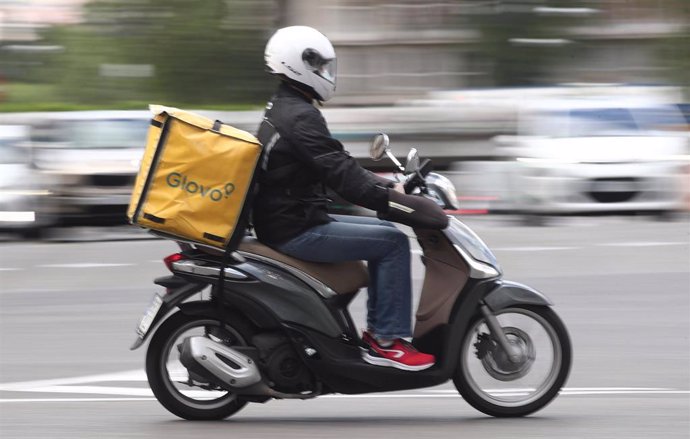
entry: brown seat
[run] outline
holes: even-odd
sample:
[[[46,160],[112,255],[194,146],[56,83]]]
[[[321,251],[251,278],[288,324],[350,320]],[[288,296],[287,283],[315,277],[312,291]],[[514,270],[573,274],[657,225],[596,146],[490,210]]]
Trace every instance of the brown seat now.
[[[349,261],[337,263],[328,263],[308,262],[288,256],[273,249],[263,244],[256,239],[251,237],[245,237],[239,245],[238,250],[245,253],[258,255],[278,261],[300,270],[319,280],[339,294],[353,293],[368,285],[368,272],[365,265],[362,261]]]

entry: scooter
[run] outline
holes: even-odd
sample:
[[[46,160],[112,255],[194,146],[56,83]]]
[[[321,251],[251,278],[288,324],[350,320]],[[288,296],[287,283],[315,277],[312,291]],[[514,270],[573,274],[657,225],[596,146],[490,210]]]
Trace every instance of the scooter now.
[[[178,241],[181,251],[163,259],[172,274],[155,280],[166,292],[156,294],[137,327],[137,338],[131,349],[139,348],[151,335],[146,356],[146,372],[151,389],[160,403],[173,414],[188,420],[212,420],[230,417],[250,402],[261,403],[273,399],[308,399],[327,394],[358,394],[430,387],[452,380],[460,395],[475,409],[495,417],[525,416],[543,408],[556,397],[568,376],[571,365],[571,345],[567,330],[548,298],[531,287],[502,279],[502,270],[490,249],[468,226],[453,216],[444,230],[413,229],[423,252],[425,271],[412,342],[419,350],[435,355],[437,364],[426,370],[413,372],[369,364],[362,359],[363,342],[347,307],[360,290],[367,285],[367,271],[361,261],[332,264],[310,263],[286,256],[247,236],[231,255],[190,242]],[[404,167],[391,154],[387,136],[380,134],[372,141],[371,152],[373,160],[389,154],[403,173],[405,192],[433,199],[445,208],[457,208],[454,188],[447,179],[431,172],[430,160],[421,163],[417,152],[411,150]]]

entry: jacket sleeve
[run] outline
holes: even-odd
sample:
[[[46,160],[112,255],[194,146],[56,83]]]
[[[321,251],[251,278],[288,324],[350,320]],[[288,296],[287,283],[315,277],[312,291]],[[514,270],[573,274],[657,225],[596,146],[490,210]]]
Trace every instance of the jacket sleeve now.
[[[297,155],[316,172],[320,180],[349,202],[380,212],[386,211],[388,207],[388,190],[386,185],[374,174],[360,166],[355,159],[346,152],[341,142],[331,136],[325,121],[318,110],[314,108],[314,112],[310,111],[297,117],[294,126],[289,135],[289,140],[296,150]]]
[[[440,206],[433,201],[422,196],[410,195],[394,191],[389,192],[389,208],[387,212],[378,212],[378,218],[404,224],[414,228],[419,228],[439,230],[444,229],[448,226],[449,221],[448,217]]]

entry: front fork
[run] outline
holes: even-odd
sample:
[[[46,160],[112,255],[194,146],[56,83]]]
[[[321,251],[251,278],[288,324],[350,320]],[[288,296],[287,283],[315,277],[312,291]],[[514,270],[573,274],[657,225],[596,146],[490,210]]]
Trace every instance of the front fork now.
[[[508,355],[508,359],[513,363],[517,363],[521,361],[522,356],[519,348],[510,343],[503,330],[497,318],[485,303],[480,303],[480,310],[485,319],[493,338],[506,353]]]

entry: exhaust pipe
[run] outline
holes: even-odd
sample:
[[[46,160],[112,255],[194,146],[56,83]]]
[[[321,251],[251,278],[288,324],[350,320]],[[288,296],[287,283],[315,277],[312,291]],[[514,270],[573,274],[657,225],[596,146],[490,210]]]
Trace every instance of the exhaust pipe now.
[[[234,391],[246,388],[258,383],[262,380],[260,372],[254,361],[247,356],[231,348],[201,336],[186,338],[180,350],[180,362],[192,373],[204,377],[213,378],[216,383],[229,390]]]
[[[253,359],[231,348],[201,336],[186,338],[180,349],[180,361],[189,372],[191,377],[198,381],[206,379],[227,390],[242,395],[259,396],[280,399],[311,399],[321,394],[321,384],[317,383],[314,391],[306,393],[288,394],[277,391],[269,387],[262,379],[261,374]]]

